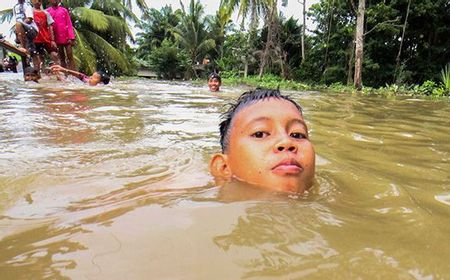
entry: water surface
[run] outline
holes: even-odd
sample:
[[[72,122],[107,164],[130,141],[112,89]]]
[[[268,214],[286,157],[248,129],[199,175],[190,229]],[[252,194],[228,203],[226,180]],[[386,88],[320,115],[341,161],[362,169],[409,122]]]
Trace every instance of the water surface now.
[[[450,279],[450,163],[450,103],[446,100],[403,98],[390,99],[335,93],[301,92],[285,92],[302,105],[317,154],[316,182],[310,194],[302,196],[267,193],[232,184],[222,189],[216,186],[208,171],[209,156],[219,150],[218,122],[225,105],[240,95],[245,89],[225,87],[223,93],[211,94],[205,88],[182,82],[163,82],[139,79],[114,81],[111,85],[93,88],[82,85],[47,82],[37,85],[22,82],[18,74],[0,74],[0,274],[2,279],[295,279],[303,277],[310,279]]]

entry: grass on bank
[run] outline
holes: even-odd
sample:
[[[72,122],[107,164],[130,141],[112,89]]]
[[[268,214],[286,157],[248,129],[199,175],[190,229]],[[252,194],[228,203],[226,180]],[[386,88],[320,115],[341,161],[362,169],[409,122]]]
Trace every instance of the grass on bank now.
[[[278,76],[270,74],[264,75],[261,79],[257,76],[249,76],[246,78],[235,75],[230,75],[226,73],[221,73],[222,77],[222,83],[228,86],[239,85],[246,85],[252,87],[275,88],[306,91],[312,90],[323,91],[348,92],[352,93],[357,91],[353,86],[334,83],[330,85],[312,85],[290,80],[285,80]],[[420,85],[404,86],[406,85],[388,85],[378,88],[364,87],[361,91],[362,94],[370,95],[391,96],[399,95],[416,96],[428,96],[439,97],[450,96],[450,67],[448,64],[441,73],[442,83],[437,83],[433,81],[426,81]]]

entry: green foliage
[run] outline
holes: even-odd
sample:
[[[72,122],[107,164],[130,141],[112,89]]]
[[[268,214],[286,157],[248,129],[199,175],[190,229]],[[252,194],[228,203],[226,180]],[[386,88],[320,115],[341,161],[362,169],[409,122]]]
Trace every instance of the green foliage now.
[[[11,21],[13,17],[13,12],[12,8],[10,9],[8,9],[0,11],[0,23],[2,23],[6,21],[8,22],[12,22]]]
[[[441,71],[441,77],[444,89],[448,91],[450,91],[450,63],[448,63]]]
[[[232,24],[231,18],[232,10],[230,6],[220,6],[218,11],[216,12],[215,16],[209,16],[206,18],[210,29],[210,36],[215,42],[215,47],[208,52],[210,59],[214,60],[217,59],[222,59],[224,54],[224,44],[227,31],[229,31]]]
[[[215,62],[218,68],[222,71],[233,71],[237,73],[241,72],[244,75],[245,65],[247,65],[248,74],[254,74],[258,66],[257,51],[261,41],[257,34],[250,32],[243,32],[238,30],[234,30],[231,34],[226,37],[223,48],[224,51],[222,57],[216,60]]]
[[[73,16],[78,19],[78,22],[85,25],[90,27],[97,31],[103,32],[107,30],[109,27],[109,23],[107,19],[105,14],[101,11],[88,8],[84,7],[77,7],[72,10],[72,12]]]
[[[413,88],[414,90],[414,92],[425,95],[430,95],[433,93],[433,89],[437,88],[437,84],[433,81],[427,80],[421,85],[417,85]]]
[[[149,65],[151,69],[155,71],[158,75],[160,77],[167,79],[181,78],[180,74],[185,72],[187,65],[189,61],[187,55],[168,40],[164,40],[160,47],[156,47],[152,52],[149,57]]]
[[[181,48],[187,53],[191,62],[188,72],[193,73],[198,79],[198,75],[195,69],[194,65],[198,64],[204,58],[208,51],[215,47],[215,42],[213,38],[212,40],[208,31],[207,20],[203,15],[204,13],[204,9],[200,2],[193,0],[190,1],[189,9],[187,11],[181,1],[182,11],[180,15],[180,22],[174,30],[174,35]]]
[[[260,78],[257,76],[253,75],[246,78],[236,76],[236,73],[230,72],[222,73],[223,83],[228,85],[239,84],[245,84],[254,87],[259,87],[275,89],[279,88],[283,89],[302,90],[311,90],[312,88],[311,86],[291,80],[286,80],[276,75],[270,74],[265,74]]]
[[[322,76],[322,83],[326,84],[339,83],[344,83],[346,76],[345,70],[343,67],[339,66],[332,66],[327,68],[326,68]]]
[[[153,8],[148,10],[144,13],[143,19],[139,26],[142,30],[142,32],[137,33],[138,48],[137,53],[138,57],[144,58],[156,47],[160,47],[163,41],[166,40],[175,41],[175,37],[173,31],[179,22],[180,10],[173,11],[171,6],[166,5],[159,11]]]

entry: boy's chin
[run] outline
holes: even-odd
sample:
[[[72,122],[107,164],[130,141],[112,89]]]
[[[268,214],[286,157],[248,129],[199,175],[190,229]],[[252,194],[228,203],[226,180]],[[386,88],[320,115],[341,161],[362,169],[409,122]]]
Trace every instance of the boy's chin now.
[[[312,186],[312,180],[310,183],[297,180],[293,179],[289,180],[275,180],[264,182],[252,182],[236,178],[231,180],[235,180],[252,187],[255,188],[266,191],[282,193],[287,193],[291,194],[293,193],[301,195],[306,191]]]

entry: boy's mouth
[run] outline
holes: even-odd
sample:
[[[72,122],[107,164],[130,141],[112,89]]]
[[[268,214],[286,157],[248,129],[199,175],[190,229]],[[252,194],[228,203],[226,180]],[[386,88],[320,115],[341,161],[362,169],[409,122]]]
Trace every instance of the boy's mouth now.
[[[291,158],[292,159],[286,159],[280,162],[272,168],[272,172],[279,175],[293,175],[301,173],[303,170],[302,166],[296,160]]]

